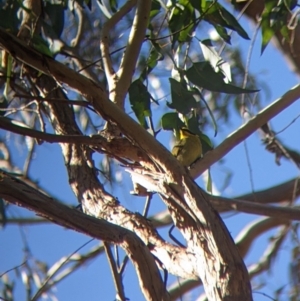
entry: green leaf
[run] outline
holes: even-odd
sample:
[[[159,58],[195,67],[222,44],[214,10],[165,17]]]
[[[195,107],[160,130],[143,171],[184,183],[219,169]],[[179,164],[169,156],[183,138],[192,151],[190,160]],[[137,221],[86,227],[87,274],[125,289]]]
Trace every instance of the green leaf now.
[[[208,174],[207,183],[207,187],[206,187],[208,192],[212,194],[212,180],[211,176],[210,169],[208,169]]]
[[[197,103],[193,95],[194,93],[188,90],[185,82],[179,82],[174,79],[171,78],[169,79],[171,87],[172,103],[167,103],[168,107],[169,107],[176,110],[184,115],[188,114],[191,110],[193,108],[197,107]]]
[[[219,11],[220,14],[225,21],[227,25],[225,26],[235,31],[242,37],[247,40],[249,40],[250,39],[247,33],[246,32],[238,22],[234,16],[230,13],[223,7],[221,6],[220,10]]]
[[[276,32],[280,31],[280,32],[287,41],[289,38],[289,31],[286,24],[287,20],[290,15],[290,9],[295,8],[295,2],[291,0],[280,1],[276,0],[265,0],[265,5],[264,10],[262,14],[261,24],[262,32],[262,38],[261,53],[262,55],[269,42]]]
[[[213,144],[209,137],[206,135],[202,133],[201,133],[200,137],[203,147],[203,153],[205,153],[205,152],[209,150],[212,150],[213,148]],[[205,151],[205,149],[205,144],[207,148],[207,150]]]
[[[255,90],[245,89],[226,83],[224,79],[225,78],[221,71],[215,72],[214,68],[207,62],[200,62],[192,64],[194,65],[186,71],[186,75],[189,80],[194,84],[199,87],[206,89],[210,91],[219,92],[230,94],[234,94],[251,93],[257,92],[260,90]]]
[[[263,13],[261,22],[262,34],[262,40],[261,53],[262,55],[266,47],[275,33],[273,29],[270,25],[270,20],[268,15],[264,15]]]
[[[161,9],[161,5],[158,1],[154,0],[153,0],[151,6],[150,17],[149,15],[151,21],[158,13],[159,15],[159,13]]]
[[[2,98],[0,95],[0,117],[5,115],[6,114],[6,110],[8,107],[8,102],[5,97],[4,95],[4,91],[3,94]]]
[[[111,0],[109,1],[112,12],[115,13],[117,12],[119,8],[118,7],[118,0]]]
[[[181,128],[185,126],[185,125],[179,117],[177,113],[167,113],[163,115],[161,119],[161,125],[164,130],[178,130]]]
[[[214,26],[221,37],[228,43],[230,43],[230,38],[227,33],[225,28],[231,29],[236,32],[245,39],[249,40],[249,36],[233,15],[228,11],[220,4],[216,2],[211,1],[201,1],[201,9],[200,13],[203,15],[203,19],[208,22]]]
[[[191,38],[191,34],[194,28],[195,24],[195,13],[194,9],[188,0],[179,0],[179,2],[174,5],[171,10],[169,21],[169,28],[173,36],[172,45],[172,49],[177,41],[181,43],[189,41]]]
[[[92,1],[90,0],[84,0],[85,3],[91,12],[92,9]]]
[[[230,64],[223,60],[223,59],[218,53],[213,45],[212,46],[211,40],[208,39],[201,42],[200,41],[200,45],[205,61],[208,61],[215,70],[216,71],[221,71],[224,75],[227,80],[227,81],[231,81],[231,71]]]
[[[146,65],[144,69],[141,74],[140,78],[145,81],[147,77],[150,73],[156,66],[158,61],[163,60],[164,58],[162,51],[158,43],[155,42],[151,40],[153,47],[147,60]]]
[[[223,27],[217,24],[213,24],[213,25],[217,32],[220,36],[226,43],[231,44],[231,36],[227,34],[227,30]]]
[[[151,96],[147,89],[147,87],[142,83],[143,82],[139,79],[131,83],[129,90],[129,98],[132,109],[134,112],[138,120],[143,127],[147,129],[148,127],[145,117],[147,117],[151,116],[151,110],[150,106],[151,100]]]
[[[186,126],[192,133],[197,134],[200,136],[201,132],[199,129],[199,116],[197,114],[193,114],[190,118],[188,118],[185,120],[186,124]]]
[[[283,25],[280,29],[280,32],[283,37],[288,40],[289,38],[289,31],[288,27],[284,24]]]

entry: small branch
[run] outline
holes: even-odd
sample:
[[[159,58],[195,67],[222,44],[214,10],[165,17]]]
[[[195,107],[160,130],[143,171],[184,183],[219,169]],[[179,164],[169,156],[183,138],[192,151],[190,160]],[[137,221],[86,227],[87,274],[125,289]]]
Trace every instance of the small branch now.
[[[197,163],[194,169],[190,172],[194,179],[203,173],[203,172],[226,155],[230,151],[236,146],[243,141],[258,129],[289,106],[293,103],[300,98],[300,85],[297,85],[288,91],[281,97],[259,112],[256,116],[251,119],[245,124],[231,134],[217,147],[213,150],[205,154],[204,158]]]
[[[300,25],[297,20],[297,26],[293,28],[293,31],[290,31],[290,37],[288,41],[283,37],[279,30],[275,32],[274,36],[271,41],[275,46],[283,55],[287,62],[289,67],[291,68],[293,72],[300,74],[300,56],[296,54],[300,53]],[[264,9],[264,2],[257,0],[255,1],[236,1],[235,8],[241,10],[250,2],[251,5],[245,10],[245,14],[248,18],[252,19],[253,22],[257,24]],[[290,14],[288,18],[287,23],[293,19],[294,15]]]
[[[108,260],[111,270],[113,277],[114,283],[117,293],[116,300],[125,301],[126,299],[124,291],[124,287],[122,281],[122,280],[118,271],[115,260],[111,251],[110,246],[108,243],[104,242],[104,246],[105,250]]]
[[[38,289],[34,296],[32,297],[31,301],[35,301],[39,299],[43,293],[47,292],[50,288],[54,286],[53,279],[60,269],[62,269],[67,263],[71,261],[72,257],[81,249],[92,241],[94,239],[90,239],[88,242],[82,245],[71,254],[69,256],[65,257],[62,258],[51,267],[47,272],[47,276],[46,278]],[[57,279],[55,282],[56,284],[60,281],[69,274],[79,267],[75,265],[75,267],[69,269],[69,271],[63,275],[65,277],[60,277],[59,281]],[[84,261],[80,261],[80,266],[81,266],[87,261],[86,257]],[[91,254],[95,256],[95,253]],[[90,257],[87,258],[90,259]]]
[[[130,138],[130,140],[135,142],[138,147],[148,154],[164,172],[169,183],[174,182],[174,176],[170,172],[175,166],[183,171],[184,169],[165,147],[161,144],[143,128],[140,126],[122,110],[108,99],[107,95],[103,88],[94,82],[64,65],[50,58],[43,55],[31,48],[21,41],[1,28],[0,29],[0,46],[10,53],[16,59],[50,76],[54,77],[56,81],[63,82],[82,95],[91,103],[98,114],[102,116],[105,120],[118,125],[118,127],[124,135]]]
[[[21,122],[4,117],[0,117],[0,128],[7,130],[20,135],[27,136],[51,143],[72,143],[92,145],[99,145],[99,141],[103,139],[104,140],[101,136],[97,137],[98,143],[91,137],[79,135],[60,135],[45,133],[35,130],[29,127]]]
[[[247,201],[252,202],[263,204],[272,203],[288,203],[292,201],[296,197],[300,196],[300,187],[299,178],[295,178],[290,180],[272,187],[264,189],[265,190],[256,191],[252,193],[236,196],[235,199],[239,199]]]
[[[73,266],[66,268],[52,279],[51,278],[51,283],[48,283],[47,286],[48,290],[52,287],[54,287],[60,282],[72,273],[76,271],[78,269],[87,264],[87,262],[92,260],[99,255],[104,252],[103,247],[101,244],[100,246],[95,249],[91,250],[89,253],[81,255],[79,254],[74,255],[75,258],[70,258],[71,262],[75,262]]]
[[[68,99],[64,98],[47,98],[36,96],[27,95],[19,94],[15,94],[14,97],[24,98],[27,99],[31,99],[36,100],[41,102],[45,101],[46,102],[53,102],[64,103],[70,105],[82,106],[91,110],[95,112],[91,106],[87,101],[73,100]]]
[[[23,172],[24,177],[27,178],[28,176],[30,165],[31,165],[33,160],[32,159],[33,155],[35,151],[36,145],[36,141],[32,139],[29,140],[31,140],[30,145],[27,141],[28,149],[28,153],[26,159],[24,163]]]
[[[262,257],[259,261],[248,268],[249,270],[249,275],[251,279],[253,278],[264,271],[270,271],[270,267],[278,253],[283,242],[289,232],[290,227],[288,226],[282,226],[276,238],[272,240],[266,249]]]
[[[277,207],[270,205],[257,204],[251,201],[247,201],[234,199],[225,198],[223,197],[210,195],[202,190],[202,194],[206,196],[206,197],[217,211],[221,212],[234,210],[235,211],[261,215],[268,216],[278,217],[282,219],[293,220],[300,220],[300,209],[296,208],[284,207]],[[126,169],[131,175],[133,182],[137,183],[141,185],[147,189],[147,191],[152,192],[156,190],[160,180],[161,174],[139,173],[133,170]],[[156,191],[162,195],[172,195],[167,193],[162,189]],[[190,208],[186,207],[188,208],[183,208],[187,213]]]
[[[148,157],[140,151],[140,149],[132,144],[128,139],[124,138],[119,138],[113,139],[109,141],[100,135],[87,136],[79,135],[61,135],[45,133],[32,129],[28,127],[24,124],[18,121],[12,120],[8,118],[4,117],[0,117],[0,128],[4,129],[17,134],[34,138],[40,141],[45,141],[49,143],[66,143],[79,144],[93,146],[92,149],[101,152],[106,153],[118,160],[120,158],[125,158],[134,162],[139,162],[142,166],[146,166],[150,167],[151,164]]]
[[[11,271],[12,271],[24,265],[26,262],[24,262],[12,268],[7,270],[1,274],[0,273],[0,278],[3,277],[3,276]]]
[[[124,104],[124,100],[127,93],[132,80],[132,77],[134,74],[140,51],[145,38],[145,35],[149,20],[149,16],[151,8],[152,1],[148,0],[138,0],[137,8],[135,14],[131,30],[128,41],[128,45],[126,49],[117,74],[118,78],[118,84],[116,88],[116,97],[115,101],[119,106],[123,108]]]
[[[111,58],[111,56],[109,50],[109,38],[110,32],[113,28],[124,16],[130,12],[132,8],[136,5],[137,1],[138,0],[132,0],[126,2],[103,26],[100,42],[100,46],[104,68],[108,83],[109,91],[111,91],[115,89],[115,72]]]
[[[254,214],[272,217],[276,217],[281,219],[292,220],[300,220],[300,209],[293,207],[294,208],[288,207],[280,207],[276,206],[259,204],[248,201],[240,200],[236,200],[219,197],[209,196],[210,200],[214,208],[220,212],[228,211],[232,210],[245,213]],[[224,209],[226,208],[226,210],[220,210],[221,208]]]
[[[170,296],[170,300],[174,301],[179,300],[184,300],[184,298],[182,298],[184,294],[189,292],[193,289],[199,286],[202,286],[202,282],[199,280],[188,279],[186,280],[178,279],[178,285],[177,283],[173,285],[171,286],[173,287],[168,287],[168,289]]]
[[[240,232],[235,239],[236,245],[237,245],[242,256],[245,257],[253,244],[253,241],[259,237],[259,236],[276,227],[282,226],[282,225],[286,226],[290,225],[290,222],[279,218],[262,218],[264,219],[255,220],[244,227]]]

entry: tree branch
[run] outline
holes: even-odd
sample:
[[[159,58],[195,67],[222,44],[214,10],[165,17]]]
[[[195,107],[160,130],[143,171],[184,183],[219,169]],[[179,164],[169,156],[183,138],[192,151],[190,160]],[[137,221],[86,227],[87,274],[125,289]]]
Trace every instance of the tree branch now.
[[[235,211],[266,216],[275,217],[284,219],[289,220],[300,220],[300,209],[295,207],[292,208],[288,207],[276,206],[259,204],[248,201],[234,199],[230,199],[219,197],[210,196],[210,200],[215,208],[220,212],[229,211]]]
[[[113,101],[117,103],[113,96],[114,96],[116,87],[117,77],[114,69],[109,50],[109,40],[110,32],[115,25],[128,13],[129,13],[136,4],[138,0],[129,0],[131,1],[126,1],[124,5],[106,22],[104,24],[102,30],[100,42],[100,46],[104,68],[108,84],[109,91],[114,93],[110,93],[110,97]],[[123,105],[120,104],[120,107],[123,108]]]
[[[286,226],[291,225],[289,221],[278,218],[261,218],[263,219],[255,220],[244,227],[240,232],[235,239],[235,241],[237,245],[242,256],[245,257],[249,251],[250,247],[251,247],[254,240],[258,238],[261,234],[265,233],[271,229],[281,226]]]
[[[293,103],[300,98],[300,85],[297,85],[289,90],[281,97],[259,112],[256,116],[252,118],[238,129],[231,134],[218,146],[213,150],[205,154],[202,160],[199,161],[191,171],[191,175],[195,178],[202,174],[206,170],[215,163],[217,162],[236,146],[243,141],[258,129],[289,106]]]
[[[71,256],[63,257],[50,267],[47,272],[46,277],[42,282],[37,291],[32,298],[31,301],[35,301],[39,299],[44,293],[49,291],[53,287],[54,287],[64,279],[71,274],[83,266],[89,261],[93,259],[97,256],[103,252],[103,245],[83,255],[79,255],[76,250],[76,254],[71,254]],[[72,265],[70,267],[69,265],[71,261]],[[64,267],[67,265],[69,267]]]
[[[17,205],[22,206],[39,213],[42,216],[61,226],[77,231],[95,238],[103,240],[119,245],[125,249],[134,266],[143,285],[141,288],[147,300],[155,300],[159,301],[168,299],[167,293],[154,259],[148,248],[136,234],[126,229],[108,222],[102,219],[97,219],[87,215],[75,209],[72,209],[51,199],[45,195],[35,190],[26,184],[10,176],[1,170],[0,178],[1,176],[0,195],[8,201]],[[147,273],[143,273],[143,269],[147,269]]]
[[[118,84],[116,88],[116,103],[123,107],[125,98],[132,80],[141,48],[143,42],[145,38],[145,35],[149,20],[149,16],[152,2],[151,0],[138,0],[135,15],[133,22],[126,49],[117,74],[119,79]]]
[[[131,160],[135,162],[140,162],[142,166],[145,165],[151,166],[149,160],[139,149],[131,143],[125,138],[115,138],[109,141],[100,135],[85,136],[83,135],[61,135],[46,133],[39,131],[33,129],[29,127],[21,122],[4,117],[0,117],[0,128],[4,129],[17,134],[34,138],[39,140],[39,142],[44,141],[51,143],[69,143],[86,145],[91,146],[96,150],[105,153],[109,154],[115,158],[125,158]]]

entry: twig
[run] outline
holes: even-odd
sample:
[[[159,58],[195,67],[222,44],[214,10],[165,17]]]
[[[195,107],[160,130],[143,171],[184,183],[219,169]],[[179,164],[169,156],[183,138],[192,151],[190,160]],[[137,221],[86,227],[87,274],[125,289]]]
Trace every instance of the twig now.
[[[15,94],[14,97],[24,98],[27,99],[31,99],[36,100],[41,102],[45,101],[46,102],[53,102],[64,103],[73,105],[82,106],[87,108],[95,112],[92,108],[90,104],[86,101],[78,100],[71,100],[64,98],[51,98],[36,96],[32,96],[20,94]],[[29,105],[27,104],[26,104],[27,106]]]
[[[103,241],[105,250],[108,260],[111,270],[113,277],[114,282],[117,293],[116,301],[117,300],[125,301],[126,299],[124,291],[124,287],[120,277],[120,275],[117,268],[115,260],[111,251],[109,243]]]
[[[150,195],[146,196],[146,200],[145,205],[143,212],[142,216],[143,215],[145,217],[149,216],[148,215],[148,212],[149,210],[152,197],[152,194],[148,194]]]
[[[289,232],[290,225],[286,225],[288,226],[282,226],[277,237],[273,239],[266,249],[261,259],[256,263],[249,267],[248,266],[249,274],[250,278],[252,278],[266,270],[270,270],[270,268],[272,261],[276,256],[279,250],[279,249],[283,242]]]
[[[11,271],[12,271],[22,266],[26,263],[26,261],[22,263],[21,264],[14,267],[5,271],[4,273],[0,274],[0,278],[3,277],[3,276]]]
[[[91,239],[82,245],[67,257],[61,262],[60,263],[53,271],[50,269],[51,272],[44,281],[42,285],[35,294],[32,298],[31,301],[33,301],[38,300],[38,299],[45,291],[49,289],[49,288],[47,285],[49,282],[59,270],[60,269],[67,263],[70,261],[71,257],[75,254],[81,249],[95,239]]]
[[[97,145],[101,144],[100,140],[104,141],[105,139],[98,134],[96,140],[95,137],[97,136],[91,137],[80,135],[60,135],[45,133],[35,130],[29,127],[21,122],[4,117],[0,117],[0,128],[10,131],[14,133],[34,138],[51,143],[75,143],[91,145]],[[95,141],[98,140],[98,142]]]

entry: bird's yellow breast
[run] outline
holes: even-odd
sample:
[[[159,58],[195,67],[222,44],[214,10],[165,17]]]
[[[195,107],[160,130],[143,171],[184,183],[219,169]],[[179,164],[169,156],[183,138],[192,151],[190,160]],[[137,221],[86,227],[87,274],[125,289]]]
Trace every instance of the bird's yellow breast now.
[[[202,156],[202,146],[201,141],[198,135],[191,134],[179,140],[179,142],[175,144],[172,150],[172,153],[182,165],[187,166],[189,166],[199,158]]]

